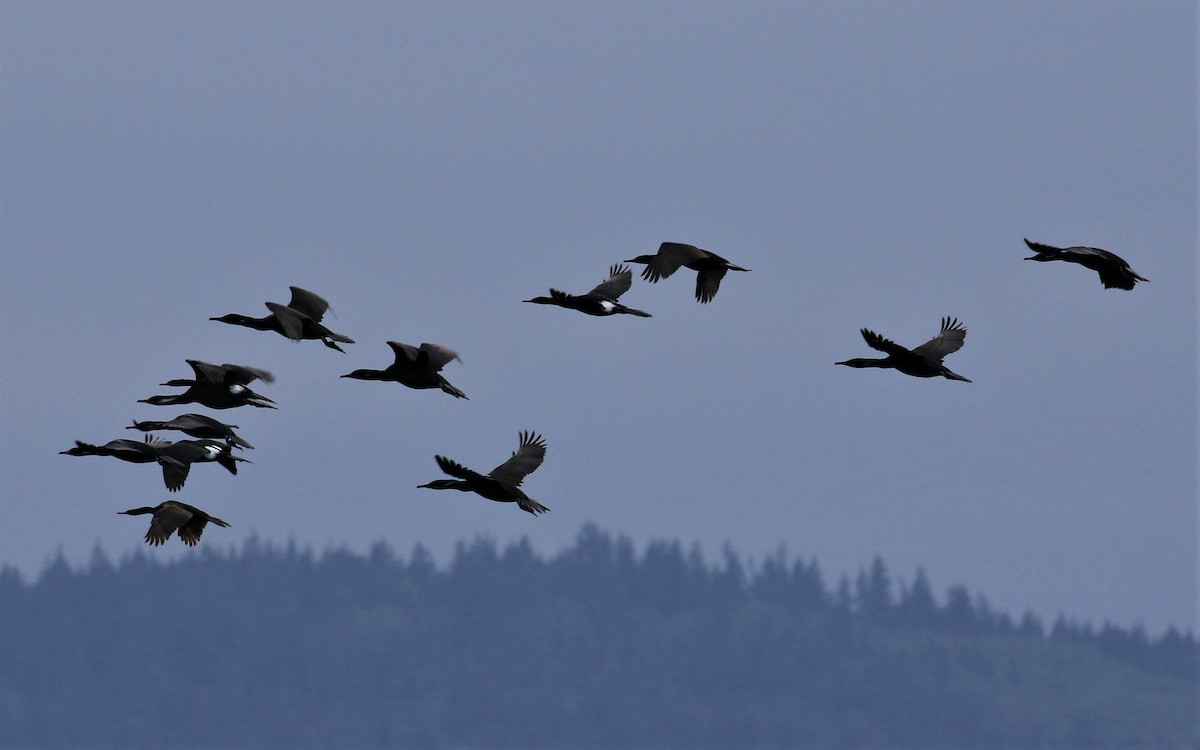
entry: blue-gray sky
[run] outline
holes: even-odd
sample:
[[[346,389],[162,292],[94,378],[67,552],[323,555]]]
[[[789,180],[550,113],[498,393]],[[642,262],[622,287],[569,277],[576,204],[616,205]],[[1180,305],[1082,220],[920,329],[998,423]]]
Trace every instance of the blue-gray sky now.
[[[82,565],[97,543],[115,556],[142,546],[143,524],[115,512],[169,498],[156,467],[57,455],[74,441],[138,436],[124,425],[189,410],[135,403],[189,372],[185,358],[258,365],[278,377],[261,389],[280,409],[217,412],[259,447],[238,476],[199,465],[179,496],[233,523],[206,533],[204,545],[240,544],[246,537],[363,549],[381,538],[406,551],[420,541],[445,560],[455,541],[485,534],[503,543],[525,534],[547,554],[568,545],[587,520],[635,539],[676,538],[716,554],[725,542],[757,559],[778,547],[821,562],[830,582],[881,555],[899,579],[924,566],[938,590],[961,581],[1007,611],[1192,628],[1196,614],[1196,7],[1188,2],[532,3],[4,3],[0,7],[3,490],[0,559],[34,575],[58,550]],[[653,286],[638,279],[624,300],[655,317],[602,319],[520,302],[553,287],[582,293],[604,278],[611,263],[655,250],[663,239],[701,245],[753,270],[728,276],[713,304],[696,304],[689,271]],[[511,453],[522,428],[544,433],[549,455],[525,488],[553,511],[539,518],[473,496],[415,489],[439,475],[436,452],[486,471]],[[973,384],[833,366],[836,360],[871,355],[857,331],[866,326],[911,347],[934,335],[943,314],[967,323],[967,345],[946,361]],[[295,283],[331,300],[330,327],[358,340],[345,353],[207,320],[230,311],[261,315]],[[463,355],[445,373],[471,400],[337,376],[390,362],[387,340],[442,342]],[[1130,292],[1102,289],[1095,274],[1075,265],[1025,263],[1024,237],[1056,245],[1091,244],[1121,253],[1149,282]],[[155,555],[194,554],[175,542]]]

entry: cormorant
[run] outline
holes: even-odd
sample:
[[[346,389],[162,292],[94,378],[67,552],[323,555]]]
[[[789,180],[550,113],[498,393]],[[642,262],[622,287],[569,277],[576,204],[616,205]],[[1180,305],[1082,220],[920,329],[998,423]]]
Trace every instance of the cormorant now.
[[[954,318],[943,317],[940,334],[911,351],[865,328],[861,329],[862,336],[871,348],[884,352],[889,356],[882,358],[862,358],[843,361],[835,364],[859,368],[875,367],[896,369],[903,373],[918,377],[930,377],[941,376],[954,380],[973,382],[968,379],[951,371],[942,364],[943,357],[960,349],[964,344],[966,328]]]
[[[1138,281],[1150,281],[1134,272],[1126,261],[1112,252],[1094,247],[1078,246],[1059,248],[1024,239],[1026,245],[1037,253],[1024,259],[1044,262],[1058,260],[1076,263],[1097,272],[1104,287],[1132,290]]]
[[[751,270],[731,264],[725,259],[713,253],[688,244],[669,242],[663,242],[656,255],[642,255],[624,262],[647,264],[641,276],[652,283],[672,275],[681,265],[698,272],[695,297],[700,303],[707,303],[715,297],[721,280],[728,271],[747,271]]]
[[[224,424],[206,415],[191,413],[186,413],[168,421],[136,421],[126,429],[136,429],[146,432],[158,430],[179,430],[192,437],[223,440],[237,447],[253,449],[252,445],[238,436],[234,431],[237,425]]]
[[[629,314],[644,317],[652,317],[649,313],[628,307],[618,302],[618,298],[631,287],[632,272],[628,267],[620,264],[613,264],[610,269],[609,277],[584,295],[573,295],[551,288],[549,297],[541,296],[526,300],[524,302],[555,305],[576,310],[593,316],[607,316],[617,314]]]
[[[520,487],[524,477],[536,470],[543,462],[546,450],[546,444],[543,438],[532,432],[522,431],[520,435],[520,445],[510,458],[486,475],[482,475],[438,454],[435,458],[441,470],[458,479],[441,479],[417,486],[421,488],[453,489],[465,492],[474,492],[488,499],[500,502],[516,502],[520,508],[534,515],[547,512],[548,508],[528,497]]]
[[[190,403],[199,403],[212,409],[225,409],[248,405],[263,408],[276,408],[272,400],[249,389],[247,385],[257,379],[270,383],[274,380],[272,374],[266,371],[246,366],[230,364],[216,365],[189,359],[187,362],[195,372],[195,379],[174,379],[161,384],[167,386],[187,386],[186,392],[174,395],[157,395],[138,401],[158,405],[176,405]]]
[[[161,461],[165,486],[169,491],[174,492],[182,488],[186,480],[192,463],[217,462],[233,475],[237,475],[237,462],[248,460],[232,454],[231,445],[225,442],[207,439],[178,441],[159,448],[160,455],[167,461]]]
[[[154,514],[145,538],[146,543],[156,546],[164,544],[174,532],[178,531],[178,538],[188,546],[194,546],[198,543],[206,525],[210,522],[222,527],[230,527],[228,523],[188,504],[176,501],[166,501],[154,507],[141,507],[119,512],[119,514],[133,515]]]
[[[60,454],[76,456],[111,456],[127,462],[138,463],[161,462],[161,449],[169,445],[168,441],[155,441],[151,435],[146,435],[144,439],[140,441],[131,439],[116,439],[99,446],[76,440],[73,448],[59,452]]]
[[[374,380],[393,381],[414,389],[440,388],[445,392],[456,397],[466,399],[467,395],[451,384],[440,374],[440,370],[451,360],[461,361],[457,353],[446,347],[430,343],[422,343],[419,348],[395,341],[387,341],[395,356],[394,363],[383,370],[359,369],[340,377],[364,380]]]
[[[209,318],[212,320],[267,331],[274,331],[293,340],[321,340],[327,347],[344,352],[335,342],[354,343],[353,339],[331,331],[320,323],[330,304],[316,293],[291,285],[291,299],[287,306],[274,302],[265,302],[271,314],[261,318],[255,318],[235,313]]]
[[[237,474],[237,462],[247,460],[233,455],[229,443],[215,440],[187,440],[175,442],[158,441],[148,434],[143,441],[120,439],[111,441],[100,447],[77,440],[75,447],[59,453],[76,456],[85,456],[89,455],[110,456],[133,463],[145,463],[156,462],[161,465],[165,485],[170,492],[178,491],[185,483],[192,463],[216,461],[232,474]]]

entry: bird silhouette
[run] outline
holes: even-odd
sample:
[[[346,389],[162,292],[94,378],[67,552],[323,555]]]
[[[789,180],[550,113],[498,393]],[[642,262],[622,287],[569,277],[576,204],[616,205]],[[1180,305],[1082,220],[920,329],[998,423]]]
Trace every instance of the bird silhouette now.
[[[663,242],[655,255],[642,255],[624,262],[646,264],[641,277],[655,284],[660,278],[668,278],[682,266],[697,271],[695,298],[702,303],[707,303],[715,297],[722,279],[728,271],[747,271],[751,270],[733,264],[716,254],[688,244],[669,242]]]
[[[1126,261],[1112,252],[1098,248],[1082,246],[1059,248],[1035,242],[1025,239],[1025,244],[1037,254],[1024,259],[1045,262],[1058,260],[1076,263],[1097,272],[1104,287],[1132,290],[1138,281],[1150,281],[1134,272]]]
[[[224,440],[235,447],[253,449],[252,445],[233,432],[237,425],[224,424],[209,416],[195,413],[186,413],[167,421],[136,421],[126,429],[136,429],[145,432],[168,430],[180,431],[192,437]]]
[[[178,501],[166,501],[156,506],[135,508],[117,514],[136,515],[153,514],[149,528],[145,536],[145,541],[153,546],[163,545],[177,530],[179,539],[186,545],[194,546],[198,543],[206,525],[210,522],[222,527],[229,527],[230,524],[195,507]]]
[[[226,409],[248,405],[261,408],[275,408],[274,401],[249,389],[248,385],[258,378],[269,383],[274,381],[272,374],[266,371],[242,365],[227,364],[217,365],[189,359],[187,363],[191,366],[195,374],[194,379],[175,379],[160,384],[165,386],[188,387],[183,393],[172,395],[156,395],[138,402],[158,405],[177,405],[197,402],[212,409]]]
[[[330,304],[317,294],[296,286],[291,286],[291,299],[286,306],[273,302],[265,302],[270,314],[260,319],[236,313],[210,318],[215,321],[267,331],[274,331],[293,340],[321,340],[327,347],[344,352],[336,343],[354,343],[353,339],[330,330],[320,323]]]
[[[521,509],[535,515],[548,512],[548,508],[529,497],[520,487],[524,478],[538,468],[543,462],[546,450],[546,444],[543,438],[532,432],[522,431],[519,447],[510,458],[485,475],[471,470],[452,460],[440,455],[435,456],[438,466],[446,473],[458,479],[440,479],[418,486],[419,488],[448,489],[477,493],[483,497],[498,502],[516,502]]]
[[[951,371],[942,364],[943,357],[960,349],[964,344],[966,328],[955,319],[945,317],[938,335],[911,351],[865,328],[861,329],[861,334],[869,346],[888,355],[884,358],[859,358],[835,363],[858,368],[893,368],[905,374],[917,377],[929,377],[942,376],[949,379],[970,382],[970,380]]]
[[[618,298],[631,287],[632,272],[627,266],[615,264],[610,267],[610,276],[587,293],[582,295],[573,295],[551,288],[549,297],[541,296],[526,300],[524,302],[555,305],[596,316],[608,316],[618,314],[628,314],[644,317],[652,317],[649,313],[628,307],[618,302]]]
[[[169,491],[174,492],[182,488],[185,483],[192,463],[217,462],[232,474],[237,475],[237,462],[249,462],[245,459],[232,454],[231,445],[223,441],[207,439],[172,442],[155,440],[152,435],[147,435],[143,441],[120,439],[99,446],[76,440],[75,447],[59,453],[74,456],[109,456],[133,463],[158,463],[162,468],[164,483]]]
[[[446,347],[430,343],[422,343],[419,348],[395,341],[387,341],[395,356],[394,363],[383,370],[359,369],[340,377],[363,380],[376,380],[397,382],[410,388],[419,389],[439,388],[445,392],[456,397],[466,399],[466,394],[448,382],[439,372],[451,360],[461,360],[456,352]]]

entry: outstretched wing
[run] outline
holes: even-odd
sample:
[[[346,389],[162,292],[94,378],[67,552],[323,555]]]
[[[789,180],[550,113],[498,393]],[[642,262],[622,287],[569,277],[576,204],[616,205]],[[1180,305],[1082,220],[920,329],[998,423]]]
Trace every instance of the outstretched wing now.
[[[642,274],[644,278],[652,282],[668,277],[678,270],[680,266],[692,261],[707,257],[708,253],[700,248],[688,244],[669,242],[663,242],[660,246],[658,252],[648,263]]]
[[[903,356],[910,353],[906,348],[895,343],[868,329],[862,328],[861,333],[868,346],[879,351],[886,353],[893,356]]]
[[[292,295],[288,307],[299,312],[317,322],[321,321],[324,314],[329,308],[329,303],[323,298],[315,293],[296,286],[290,287]]]
[[[482,475],[450,459],[440,455],[436,455],[435,459],[439,467],[445,473],[456,478],[468,481],[483,479]]]
[[[206,525],[210,522],[222,527],[229,527],[228,523],[219,518],[213,517],[192,507],[192,517],[180,525],[178,532],[179,539],[189,546],[195,546],[199,541]]]
[[[184,486],[190,470],[190,464],[165,455],[159,455],[157,459],[162,468],[164,483],[169,492],[177,492]]]
[[[518,450],[514,452],[510,458],[490,472],[491,477],[520,486],[523,478],[538,468],[543,462],[546,451],[546,443],[542,437],[531,431],[522,431],[520,435],[520,444]]]
[[[186,360],[195,372],[197,381],[203,379],[215,384],[234,384],[247,385],[257,379],[270,383],[274,381],[273,375],[267,371],[251,367],[225,363],[227,364],[216,365],[196,360]]]
[[[611,300],[615,300],[631,288],[632,271],[628,267],[621,264],[613,264],[610,269],[610,276],[591,290],[588,294]],[[555,290],[551,290],[552,295]]]
[[[146,542],[155,546],[164,544],[175,531],[192,519],[193,513],[185,507],[179,504],[167,502],[153,516],[147,533],[145,537]]]
[[[435,371],[439,371],[449,362],[453,360],[461,360],[457,352],[441,345],[426,342],[421,344],[420,351],[424,352],[428,359],[429,364]]]
[[[303,338],[304,322],[307,316],[306,314],[292,306],[286,306],[273,302],[267,302],[266,305],[279,323],[284,335],[293,340],[299,340]]]
[[[714,298],[719,288],[720,282],[727,273],[726,267],[719,267],[717,268],[705,268],[699,271],[697,275],[695,296],[698,301],[702,303],[708,303]]]
[[[1064,248],[1060,248],[1042,243],[1034,242],[1024,238],[1025,244],[1032,250],[1039,254],[1056,255],[1062,252]]]
[[[966,332],[965,326],[957,320],[947,316],[942,319],[941,333],[913,350],[914,353],[933,363],[940,363],[943,357],[960,349],[964,344]]]

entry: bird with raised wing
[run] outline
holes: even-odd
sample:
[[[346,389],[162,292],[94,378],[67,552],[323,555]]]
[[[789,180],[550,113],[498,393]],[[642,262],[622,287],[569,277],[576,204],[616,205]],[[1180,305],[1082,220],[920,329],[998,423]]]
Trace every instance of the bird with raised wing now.
[[[912,376],[925,378],[939,376],[949,379],[970,382],[967,378],[950,371],[942,362],[944,356],[959,350],[965,342],[966,329],[960,322],[949,317],[945,317],[938,335],[911,351],[865,328],[860,331],[868,346],[889,355],[883,358],[861,358],[842,361],[835,364],[859,368],[891,368]]]
[[[419,389],[439,388],[445,392],[456,397],[466,399],[466,394],[448,382],[440,373],[443,367],[452,360],[461,360],[456,352],[438,344],[422,343],[419,348],[396,341],[387,341],[394,354],[394,362],[383,370],[359,369],[340,377],[363,380],[375,380],[397,382],[410,388]]]
[[[445,473],[457,478],[435,480],[417,487],[436,489],[452,489],[464,492],[474,492],[485,498],[499,502],[516,502],[521,509],[535,515],[547,512],[548,508],[529,497],[520,487],[523,479],[541,465],[545,456],[546,444],[543,438],[530,431],[522,431],[519,447],[510,458],[486,475],[471,470],[452,460],[440,455],[434,457],[438,465]]]
[[[550,289],[550,296],[541,296],[526,300],[523,302],[554,305],[579,311],[594,316],[608,316],[618,314],[627,314],[644,317],[652,317],[649,313],[628,307],[618,302],[619,297],[631,288],[632,272],[628,267],[620,264],[613,264],[610,269],[610,276],[587,293],[582,295],[572,295],[553,288]]]
[[[624,262],[646,264],[641,277],[655,284],[659,279],[669,277],[682,266],[697,271],[695,298],[702,303],[707,303],[715,297],[722,279],[728,271],[749,271],[749,269],[734,265],[724,258],[713,253],[689,244],[669,242],[663,242],[655,255],[642,255]]]
[[[229,527],[230,524],[195,507],[178,501],[166,501],[156,506],[135,508],[117,514],[134,515],[153,514],[150,525],[144,540],[152,546],[163,545],[172,534],[178,532],[178,537],[185,545],[194,546],[198,543],[206,525],[210,522],[222,527]]]
[[[336,343],[354,343],[353,339],[330,330],[320,322],[329,307],[329,302],[315,293],[296,286],[290,286],[291,298],[287,306],[274,302],[265,302],[271,314],[260,318],[234,313],[209,319],[216,321],[266,331],[274,331],[292,340],[321,340],[327,347],[344,352]]]
[[[274,378],[270,372],[248,366],[229,364],[216,365],[192,359],[187,360],[196,375],[193,379],[173,379],[160,385],[187,388],[183,393],[172,395],[156,395],[138,402],[158,405],[177,405],[189,403],[199,403],[212,409],[226,409],[248,405],[261,408],[276,408],[272,400],[249,389],[248,385],[255,380],[260,379],[268,383],[273,382]]]
[[[1112,252],[1099,248],[1080,246],[1061,248],[1034,242],[1025,238],[1024,243],[1037,254],[1024,259],[1045,262],[1057,260],[1076,263],[1097,272],[1104,287],[1132,290],[1138,281],[1150,281],[1135,272],[1126,261]]]

